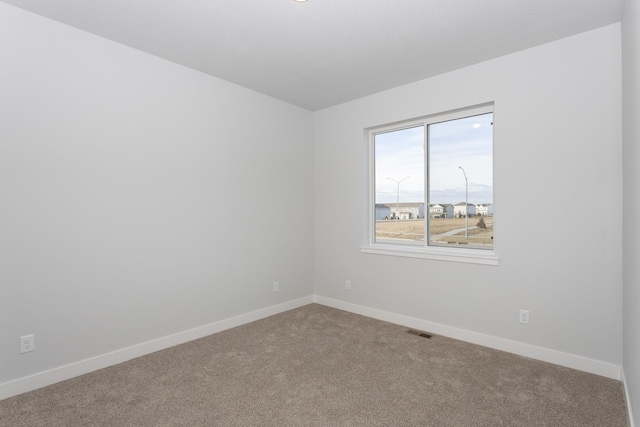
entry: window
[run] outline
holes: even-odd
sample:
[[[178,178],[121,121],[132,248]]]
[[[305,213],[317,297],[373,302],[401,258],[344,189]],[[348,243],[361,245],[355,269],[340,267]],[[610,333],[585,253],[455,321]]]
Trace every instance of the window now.
[[[369,168],[369,225],[364,252],[370,252],[497,265],[494,234],[495,223],[493,199],[493,104],[425,117],[415,120],[369,129],[368,134]]]

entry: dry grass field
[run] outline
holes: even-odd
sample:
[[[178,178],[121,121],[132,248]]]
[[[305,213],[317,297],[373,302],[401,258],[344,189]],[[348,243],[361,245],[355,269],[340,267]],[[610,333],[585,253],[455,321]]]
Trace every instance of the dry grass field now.
[[[435,218],[430,221],[430,230],[431,242],[443,244],[470,244],[493,245],[493,217],[485,217],[484,220],[487,228],[483,229],[475,226],[479,222],[479,217],[469,217],[469,226],[468,239],[465,239],[465,218]],[[414,220],[384,220],[376,222],[376,239],[397,239],[417,241],[424,241],[424,219],[416,219]],[[457,232],[453,233],[454,230],[458,230]]]

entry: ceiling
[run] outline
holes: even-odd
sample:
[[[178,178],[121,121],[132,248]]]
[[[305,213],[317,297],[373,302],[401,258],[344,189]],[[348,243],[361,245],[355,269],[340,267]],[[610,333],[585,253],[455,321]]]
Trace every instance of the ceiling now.
[[[0,0],[7,3],[120,43],[243,86],[313,111],[558,39],[620,21],[624,0],[311,0],[304,3],[287,0]]]

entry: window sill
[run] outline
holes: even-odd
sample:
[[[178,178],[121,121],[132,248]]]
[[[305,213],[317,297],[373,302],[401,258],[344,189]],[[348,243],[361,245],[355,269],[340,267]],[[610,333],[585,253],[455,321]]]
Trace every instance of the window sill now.
[[[414,258],[418,258],[445,261],[497,266],[499,263],[499,258],[494,251],[486,250],[469,249],[436,247],[422,247],[376,243],[376,244],[365,245],[361,246],[361,252],[380,255],[396,256]]]

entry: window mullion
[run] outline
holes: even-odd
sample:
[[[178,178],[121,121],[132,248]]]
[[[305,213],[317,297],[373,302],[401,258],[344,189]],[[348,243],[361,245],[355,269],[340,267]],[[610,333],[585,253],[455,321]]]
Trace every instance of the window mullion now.
[[[429,126],[425,121],[423,136],[424,136],[423,151],[423,158],[424,164],[423,168],[424,172],[424,192],[425,208],[424,241],[425,239],[424,246],[428,248],[430,239],[430,223],[431,219],[430,204],[430,197],[429,184],[430,180],[429,173],[430,173],[429,166]]]

